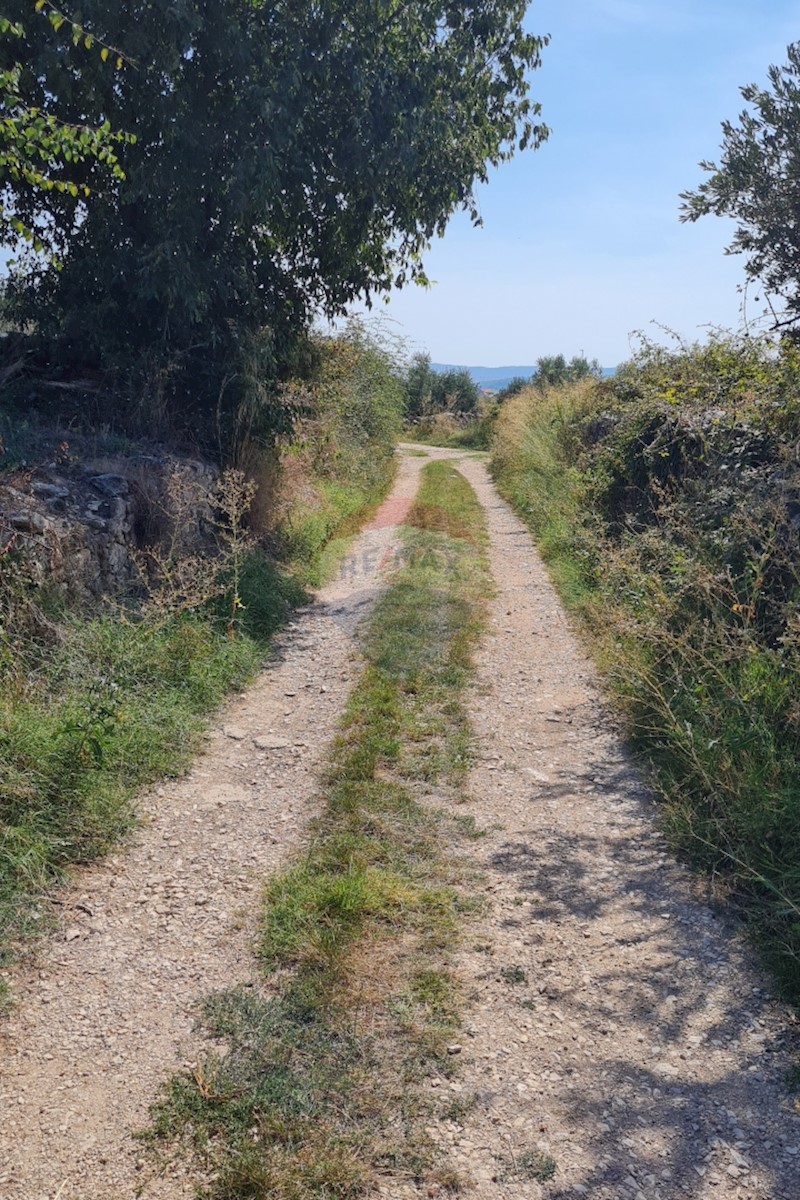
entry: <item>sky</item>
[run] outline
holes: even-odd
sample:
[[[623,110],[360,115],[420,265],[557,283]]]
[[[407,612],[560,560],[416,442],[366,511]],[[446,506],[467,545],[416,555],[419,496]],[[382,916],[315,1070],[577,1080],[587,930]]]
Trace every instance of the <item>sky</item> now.
[[[475,229],[465,215],[456,215],[424,260],[431,290],[415,287],[394,293],[385,309],[393,329],[440,362],[469,365],[532,364],[541,354],[584,354],[612,367],[630,356],[635,330],[664,341],[661,325],[691,340],[703,339],[709,327],[737,328],[741,323],[742,258],[723,254],[734,225],[711,215],[691,226],[679,223],[679,192],[696,187],[704,176],[697,163],[718,158],[722,119],[735,119],[743,107],[739,86],[765,82],[769,64],[784,61],[787,43],[800,39],[800,0],[534,0],[525,20],[531,31],[552,36],[540,69],[532,74],[532,98],[541,102],[550,141],[503,164],[477,192],[484,226]]]

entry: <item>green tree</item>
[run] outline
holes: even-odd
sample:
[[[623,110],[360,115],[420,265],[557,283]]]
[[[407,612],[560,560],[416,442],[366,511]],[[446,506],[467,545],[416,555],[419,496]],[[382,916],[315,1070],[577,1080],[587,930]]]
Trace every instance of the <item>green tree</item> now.
[[[528,71],[538,65],[545,40],[524,31],[525,0],[490,0],[466,5],[436,0],[172,0],[82,0],[82,21],[125,47],[139,69],[109,74],[99,61],[76,66],[43,36],[28,38],[20,83],[23,101],[35,107],[50,95],[65,120],[81,125],[94,115],[138,136],[125,155],[126,179],[113,181],[87,208],[80,196],[59,196],[52,231],[63,269],[38,267],[12,281],[9,298],[21,322],[35,319],[46,334],[63,335],[76,354],[126,368],[146,357],[169,405],[184,408],[187,423],[236,410],[248,385],[248,364],[257,360],[260,379],[279,374],[314,313],[340,314],[352,300],[425,279],[422,254],[456,209],[465,209],[479,223],[473,186],[517,149],[538,145],[547,134],[529,92]],[[21,219],[32,221],[32,197],[22,188],[13,196]],[[78,182],[93,183],[96,165],[86,162]],[[6,0],[15,20],[26,0]]]
[[[568,361],[564,355],[540,357],[537,361],[537,368],[532,378],[531,382],[540,387],[553,386],[575,382],[591,376],[600,377],[603,371],[597,360],[588,360],[582,355],[573,357]]]
[[[509,381],[497,394],[495,398],[497,403],[501,404],[512,398],[530,385],[530,377],[514,376]]]
[[[745,272],[749,279],[761,281],[767,295],[778,300],[785,311],[775,316],[775,326],[796,329],[800,321],[800,104],[800,42],[789,45],[787,64],[768,68],[769,87],[752,84],[741,89],[741,95],[750,107],[739,114],[738,123],[722,122],[723,138],[719,164],[705,160],[699,165],[709,176],[693,191],[682,192],[681,221],[693,221],[707,214],[730,217],[738,224],[726,253],[746,255]]]
[[[429,354],[418,353],[413,356],[405,374],[406,416],[411,420],[441,412],[472,413],[477,407],[480,396],[479,390],[466,368],[454,368],[444,371],[433,370]]]
[[[0,244],[12,247],[28,242],[36,252],[46,249],[49,230],[46,218],[52,210],[52,194],[86,199],[92,194],[88,184],[73,179],[72,164],[82,164],[91,159],[105,167],[112,177],[120,181],[125,178],[116,152],[118,143],[134,141],[129,135],[113,132],[107,122],[97,125],[67,123],[49,109],[51,99],[45,96],[43,107],[30,105],[21,97],[23,65],[17,60],[6,58],[0,73]],[[66,24],[73,44],[85,52],[98,51],[103,62],[113,53],[110,46],[96,41],[93,35],[79,23],[67,20],[64,14],[47,0],[36,0],[34,13],[43,13],[56,37]],[[25,27],[19,22],[0,15],[0,39],[25,39]],[[17,211],[16,197],[23,191],[28,194],[27,221]],[[124,62],[118,51],[113,51],[115,65],[120,68]]]
[[[480,396],[479,389],[466,368],[453,368],[436,374],[432,391],[432,398],[435,411],[444,411],[464,413],[474,412],[477,407]]]
[[[431,395],[435,374],[431,366],[431,359],[429,354],[420,352],[413,355],[405,375],[405,414],[407,418],[412,420],[419,419],[431,410]]]

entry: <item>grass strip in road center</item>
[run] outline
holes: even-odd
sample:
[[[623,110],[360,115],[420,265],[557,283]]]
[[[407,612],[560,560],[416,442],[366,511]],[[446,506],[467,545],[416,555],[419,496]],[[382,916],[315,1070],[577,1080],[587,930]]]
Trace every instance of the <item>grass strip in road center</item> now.
[[[219,1046],[195,1071],[175,1077],[155,1111],[153,1137],[183,1154],[189,1148],[206,1180],[198,1194],[210,1200],[306,1199],[358,1196],[382,1177],[445,1187],[457,1185],[424,1129],[453,1099],[421,1086],[427,1076],[454,1072],[459,993],[449,965],[465,913],[474,908],[468,864],[460,849],[475,828],[454,810],[469,762],[470,733],[462,700],[490,591],[484,517],[473,491],[449,462],[425,466],[419,494],[404,531],[401,561],[364,632],[365,670],[350,700],[323,776],[324,806],[304,855],[267,885],[260,940],[264,987],[233,989],[207,998],[201,1023]]]

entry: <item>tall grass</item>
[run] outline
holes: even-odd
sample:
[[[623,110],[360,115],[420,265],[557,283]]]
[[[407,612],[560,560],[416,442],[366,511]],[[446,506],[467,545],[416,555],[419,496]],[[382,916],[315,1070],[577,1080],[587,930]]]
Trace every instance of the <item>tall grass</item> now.
[[[564,600],[583,620],[636,745],[653,766],[664,804],[664,821],[675,845],[711,874],[745,918],[788,997],[800,1002],[800,622],[800,557],[792,499],[800,482],[791,453],[793,394],[778,408],[776,377],[800,390],[796,375],[782,356],[717,341],[705,347],[648,355],[622,372],[617,383],[522,393],[503,406],[492,464],[501,489],[531,526]]]

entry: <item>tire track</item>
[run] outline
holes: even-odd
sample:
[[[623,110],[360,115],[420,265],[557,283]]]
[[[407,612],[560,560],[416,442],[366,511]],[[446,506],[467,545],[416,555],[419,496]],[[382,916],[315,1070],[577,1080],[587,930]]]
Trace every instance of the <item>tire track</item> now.
[[[675,862],[658,831],[658,812],[602,703],[592,665],[573,632],[526,529],[495,491],[481,462],[460,464],[488,513],[492,569],[498,589],[488,638],[479,659],[471,710],[480,756],[470,782],[471,812],[489,834],[477,849],[492,910],[467,935],[459,964],[470,1001],[463,1072],[453,1084],[443,1077],[429,1081],[437,1098],[450,1086],[455,1103],[472,1096],[476,1105],[466,1117],[436,1123],[435,1134],[469,1184],[464,1194],[477,1200],[535,1200],[539,1197],[603,1200],[795,1200],[800,1194],[800,1114],[784,1083],[796,1039],[793,1013],[770,997],[768,983],[738,935],[703,898],[704,883]]]
[[[271,660],[252,688],[228,705],[209,733],[206,747],[185,776],[154,789],[141,798],[142,825],[129,843],[103,862],[81,871],[57,899],[63,918],[55,935],[39,948],[33,965],[16,970],[12,983],[15,1007],[0,1027],[0,1192],[5,1200],[115,1200],[142,1195],[155,1200],[176,1200],[193,1195],[194,1181],[179,1161],[163,1175],[156,1175],[134,1134],[143,1126],[159,1086],[177,1067],[199,1061],[204,1051],[192,1027],[198,1002],[211,991],[255,978],[257,967],[252,948],[262,883],[301,842],[314,811],[317,770],[360,667],[352,635],[383,587],[383,575],[395,552],[398,525],[412,503],[424,458],[403,458],[390,498],[354,543],[337,576],[276,640]]]

